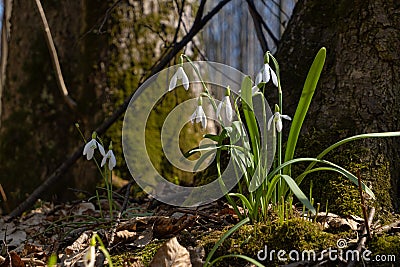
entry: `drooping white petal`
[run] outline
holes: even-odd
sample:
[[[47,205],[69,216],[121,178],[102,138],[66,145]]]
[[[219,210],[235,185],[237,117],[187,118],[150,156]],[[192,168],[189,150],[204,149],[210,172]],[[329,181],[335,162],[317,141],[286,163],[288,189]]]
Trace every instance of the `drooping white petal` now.
[[[269,70],[271,75],[273,84],[277,87],[278,87],[278,81],[277,76],[273,69],[268,65]]]
[[[220,103],[217,110],[217,116],[221,116],[222,121],[225,127],[226,126],[230,126],[231,122],[232,122],[233,112],[229,96],[225,96],[223,99],[222,103],[221,101]],[[219,113],[218,111],[219,108]]]
[[[94,246],[90,246],[87,252],[84,257],[84,266],[87,267],[94,267],[95,265],[96,257],[95,252],[95,248]]]
[[[196,122],[197,123],[201,122],[202,128],[206,128],[207,124],[207,118],[201,105],[198,105],[194,113],[192,115],[190,119],[192,123]]]
[[[94,153],[94,149],[93,148],[89,148],[91,149],[88,149],[87,154],[87,160],[91,160],[93,157]]]
[[[187,76],[182,67],[181,66],[182,72],[182,81],[183,87],[186,89],[184,90],[188,90],[189,86],[189,80]]]
[[[200,119],[203,130],[204,129],[207,127],[207,118],[202,107],[203,106],[199,106],[198,118]]]
[[[116,165],[116,159],[113,152],[112,151],[111,149],[109,152],[110,153],[109,160],[109,170],[111,171]]]
[[[227,95],[226,108],[226,117],[229,122],[232,122],[233,116],[233,110],[231,104],[230,99]]]
[[[107,155],[106,155],[104,156],[103,157],[103,158],[101,162],[101,166],[102,168],[105,164],[107,159]]]
[[[100,152],[102,156],[106,156],[104,155],[106,154],[104,149],[102,145],[96,141],[97,144]]]
[[[270,75],[269,66],[268,64],[264,64],[263,73],[263,81],[267,83],[268,83],[270,79]]]
[[[262,76],[262,71],[260,71],[257,75],[255,81],[255,85],[258,85],[261,81],[262,83],[263,74]]]
[[[221,111],[223,106],[223,101],[221,101],[218,105],[216,113],[217,120],[221,115]]]
[[[89,150],[89,148],[90,150],[93,142],[93,138],[91,141],[87,142],[85,146],[83,151],[83,155],[87,155],[87,154]]]
[[[271,116],[271,117],[268,121],[268,130],[270,130],[272,122],[274,119],[276,115],[276,112],[275,114]]]
[[[184,71],[182,67],[178,67],[177,72],[176,70],[176,75],[177,79],[182,79],[183,77]]]
[[[277,132],[281,132],[283,127],[282,125],[282,121],[280,116],[278,116],[278,119],[276,121],[276,128]]]
[[[168,91],[172,91],[176,86],[177,80],[177,73],[175,73],[172,77],[170,82]]]
[[[291,117],[287,115],[280,115],[280,117],[287,120],[291,120]]]
[[[198,106],[192,115],[191,114],[190,120],[192,124],[194,124],[197,116]]]

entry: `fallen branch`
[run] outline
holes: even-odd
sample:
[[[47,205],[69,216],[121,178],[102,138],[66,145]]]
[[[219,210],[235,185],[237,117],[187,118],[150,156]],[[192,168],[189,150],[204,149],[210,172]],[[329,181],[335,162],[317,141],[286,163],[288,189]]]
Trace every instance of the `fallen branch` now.
[[[84,145],[82,145],[65,161],[38,187],[32,192],[30,196],[12,211],[9,215],[10,219],[21,215],[26,210],[32,206],[38,198],[56,182],[82,155]],[[225,5],[232,0],[223,0],[218,3],[208,14],[203,17],[201,12],[196,15],[196,21],[199,23],[194,23],[188,34],[182,38],[180,42],[176,43],[173,47],[157,65],[153,68],[148,77],[150,77],[163,69],[179,52],[185,46],[190,42],[193,38],[205,25],[208,21],[222,9],[224,5]],[[100,135],[104,133],[118,118],[124,114],[134,93],[127,97],[122,105],[118,107],[116,111],[95,130]],[[205,10],[203,9],[199,9],[202,13]]]
[[[384,232],[388,232],[394,229],[398,229],[400,226],[400,220],[396,220],[396,221],[390,224],[380,227],[373,232],[376,234],[380,234]]]

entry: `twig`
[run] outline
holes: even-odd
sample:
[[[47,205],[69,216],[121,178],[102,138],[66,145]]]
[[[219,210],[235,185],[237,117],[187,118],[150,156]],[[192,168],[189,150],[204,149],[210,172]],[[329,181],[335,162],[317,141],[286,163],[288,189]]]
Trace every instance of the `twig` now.
[[[68,105],[72,110],[75,110],[77,105],[73,99],[69,96],[68,91],[64,82],[64,81],[55,46],[45,14],[41,4],[40,0],[35,0],[39,11],[44,28],[46,40],[46,42],[48,46],[52,61],[56,74],[56,78],[58,86],[60,90],[63,95],[64,99]]]
[[[375,230],[374,233],[379,234],[383,232],[387,232],[395,228],[400,226],[400,220],[398,220],[388,225],[383,226]]]
[[[260,39],[261,36],[263,36],[262,27],[266,30],[270,37],[276,45],[279,43],[279,40],[274,34],[270,28],[263,19],[259,12],[258,12],[256,6],[255,8],[254,1],[252,0],[246,0],[248,4],[250,13],[251,14],[256,28],[257,36],[259,39],[261,43],[261,45],[263,45]],[[261,31],[259,35],[257,28],[259,27],[262,29],[258,29]],[[263,49],[264,51],[264,46]]]
[[[129,198],[130,190],[134,180],[131,180],[127,185],[124,200],[122,207],[118,214],[116,221],[112,230],[110,240],[108,244],[108,248],[109,250],[114,242],[114,240],[117,228],[120,223],[122,214],[126,210]]]
[[[361,200],[361,206],[364,218],[364,222],[367,233],[369,238],[372,238],[369,225],[370,225],[368,219],[365,202],[361,185],[362,184],[360,172],[358,169],[357,173],[358,183],[358,187]]]
[[[250,14],[252,18],[253,22],[256,32],[256,34],[260,43],[263,53],[267,52],[269,50],[267,41],[263,33],[262,24],[261,25],[262,18],[260,14],[258,13],[254,4],[253,0],[246,0]]]
[[[34,190],[30,196],[12,211],[9,215],[10,219],[20,215],[34,204],[36,200],[58,180],[62,175],[65,172],[82,156],[84,145],[82,145],[63,163],[38,187]],[[183,47],[189,43],[192,39],[205,25],[210,19],[222,9],[224,5],[225,5],[232,0],[222,0],[205,16],[201,19],[199,23],[193,25],[191,29],[187,35],[171,49],[168,54],[166,54],[164,58],[160,60],[159,64],[154,67],[148,77],[150,77],[163,69],[179,52]],[[104,133],[126,110],[134,93],[127,97],[122,105],[118,107],[114,113],[98,127],[95,131],[100,135]],[[197,17],[202,15],[197,14]]]
[[[366,218],[365,224],[366,223],[363,228],[362,236],[358,243],[357,248],[358,253],[360,253],[362,249],[365,245],[365,243],[367,240],[367,235],[366,237],[368,226],[367,228],[368,222],[372,223],[373,218],[375,214],[375,208],[372,207],[369,214],[369,216],[370,217]],[[347,267],[351,267],[355,265],[356,261],[350,261]]]
[[[105,33],[106,32],[102,30],[105,24],[110,16],[111,12],[122,0],[119,0],[115,2],[106,10],[106,14],[105,14],[101,23],[98,29],[98,31],[101,35],[101,33]]]

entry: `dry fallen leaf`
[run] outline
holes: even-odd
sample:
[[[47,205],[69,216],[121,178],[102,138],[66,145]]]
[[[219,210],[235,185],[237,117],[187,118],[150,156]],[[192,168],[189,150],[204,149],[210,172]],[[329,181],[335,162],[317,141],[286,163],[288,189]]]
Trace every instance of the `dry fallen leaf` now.
[[[4,262],[0,265],[0,267],[8,267],[10,266],[15,267],[24,267],[25,265],[21,259],[16,252],[12,251],[8,253],[7,257],[6,257]]]
[[[190,260],[190,256],[188,250],[179,244],[175,236],[174,237],[161,246],[156,253],[152,261],[149,266],[152,267],[191,267],[192,265]]]

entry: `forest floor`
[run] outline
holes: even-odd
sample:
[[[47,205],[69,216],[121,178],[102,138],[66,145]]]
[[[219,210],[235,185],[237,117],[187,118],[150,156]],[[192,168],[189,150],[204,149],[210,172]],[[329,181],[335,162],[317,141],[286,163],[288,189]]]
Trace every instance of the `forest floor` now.
[[[81,200],[66,204],[55,204],[44,202],[37,202],[35,209],[25,213],[19,218],[9,220],[6,216],[0,219],[0,232],[3,243],[0,266],[47,266],[52,255],[57,255],[57,266],[108,266],[109,261],[99,249],[100,239],[111,256],[113,266],[204,266],[207,255],[225,232],[240,221],[232,208],[221,200],[201,207],[191,209],[168,206],[148,198],[137,200],[116,195],[114,199],[116,207],[111,221],[108,203],[106,199],[98,201],[95,196],[85,202]],[[400,222],[398,218],[390,224],[384,226],[371,220],[370,225],[372,238],[367,238],[364,219],[356,216],[340,217],[334,214],[319,213],[317,217],[307,218],[301,217],[299,211],[293,213],[285,224],[277,223],[277,218],[271,211],[271,221],[267,223],[247,226],[226,239],[216,253],[214,257],[230,254],[242,254],[260,260],[260,251],[266,254],[267,244],[276,251],[281,249],[318,250],[316,260],[276,261],[276,257],[269,262],[260,262],[266,266],[352,266],[361,262],[348,260],[343,255],[332,261],[320,250],[335,247],[341,251],[357,250],[362,252],[369,248],[373,253],[370,257],[380,254],[391,260],[381,264],[364,262],[365,266],[400,266]],[[248,262],[237,258],[220,261],[218,266],[256,266]],[[96,251],[91,249],[91,238],[95,233],[100,237],[96,242]],[[96,262],[91,265],[88,257],[92,251]],[[373,217],[374,210],[370,210],[370,217]]]

